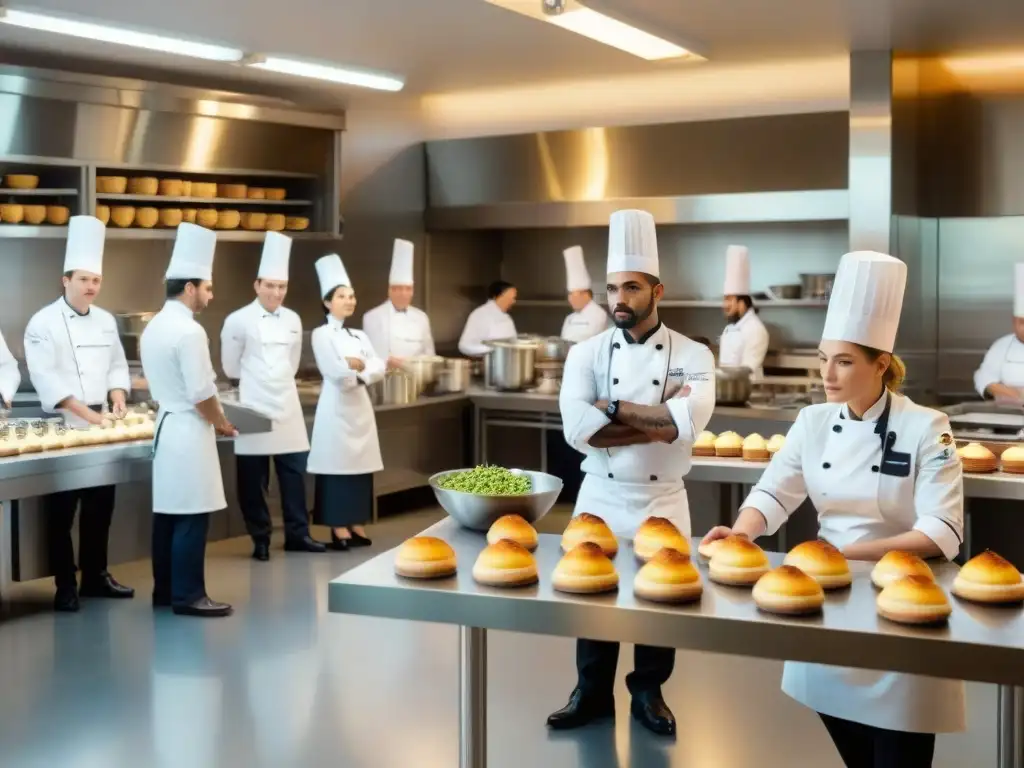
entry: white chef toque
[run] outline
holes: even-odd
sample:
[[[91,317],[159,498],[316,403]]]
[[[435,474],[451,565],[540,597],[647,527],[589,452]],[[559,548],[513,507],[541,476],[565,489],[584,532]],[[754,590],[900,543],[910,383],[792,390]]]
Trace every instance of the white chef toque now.
[[[401,239],[395,239],[393,249],[389,280],[389,286],[412,286],[414,282],[414,246],[412,242]]]
[[[102,270],[106,228],[102,221],[92,216],[81,215],[72,217],[69,223],[63,272],[67,273],[79,270],[102,276]]]
[[[1014,316],[1024,318],[1024,263],[1019,263],[1015,265],[1015,284],[1014,307]]]
[[[324,297],[334,289],[342,285],[351,287],[350,279],[341,259],[337,254],[330,254],[317,260],[315,266],[320,285],[320,297]]]
[[[212,230],[190,223],[185,222],[178,226],[171,259],[165,276],[165,280],[180,279],[195,279],[205,281],[212,280],[213,266],[216,244],[216,233]]]
[[[640,210],[621,210],[613,213],[610,218],[607,269],[608,274],[624,272],[640,272],[659,277],[659,261],[655,221],[650,213]]]
[[[747,247],[739,245],[731,245],[727,247],[725,277],[723,296],[747,296],[751,294],[750,283],[750,271],[749,252]]]
[[[881,253],[862,251],[845,254],[841,261],[834,282],[821,339],[851,342],[886,352],[893,352],[901,313],[908,269],[901,260]]]
[[[285,282],[289,281],[289,268],[290,252],[292,245],[292,239],[285,235],[273,231],[266,232],[258,274],[259,279]]]
[[[567,288],[568,292],[591,290],[592,282],[585,263],[583,249],[579,246],[572,246],[562,251],[565,263]]]

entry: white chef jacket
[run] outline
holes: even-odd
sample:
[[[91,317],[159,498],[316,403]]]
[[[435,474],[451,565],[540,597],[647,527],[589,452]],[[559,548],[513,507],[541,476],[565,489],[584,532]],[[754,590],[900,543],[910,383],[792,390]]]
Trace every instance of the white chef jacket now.
[[[18,362],[11,353],[1,333],[0,334],[0,400],[12,405],[14,396],[18,389],[21,380]]]
[[[226,507],[215,429],[199,413],[195,405],[216,395],[217,391],[207,335],[188,307],[176,299],[170,299],[145,327],[140,342],[141,360],[153,399],[159,403],[152,466],[153,512],[168,514],[201,514],[219,510]]]
[[[887,428],[891,452],[883,462],[882,436],[875,431],[886,408],[886,394],[859,420],[851,419],[846,405],[822,404],[803,408],[783,444],[742,506],[758,509],[765,518],[767,535],[775,533],[807,497],[818,512],[821,537],[838,548],[860,541],[878,540],[916,529],[931,538],[949,560],[957,555],[963,539],[963,501],[962,470],[946,414],[916,404],[904,397],[892,395]],[[873,726],[910,732],[939,733],[965,729],[965,691],[963,682],[896,673],[786,662],[782,690],[816,712]]]
[[[715,402],[714,358],[708,348],[660,324],[645,337],[636,342],[623,330],[613,328],[572,347],[567,357],[558,401],[567,443],[586,455],[582,465],[585,476],[576,505],[576,514],[588,511],[603,518],[617,535],[631,539],[640,523],[651,515],[668,517],[688,536],[690,524],[683,479],[690,469],[692,444],[710,420]],[[604,449],[590,446],[588,440],[610,422],[605,413],[592,406],[598,400],[621,400],[644,405],[667,404],[679,432],[673,444],[657,443]],[[688,397],[671,397],[686,385],[692,389]]]
[[[71,396],[90,406],[106,404],[109,391],[119,389],[129,393],[131,384],[128,365],[113,315],[95,305],[84,315],[80,315],[62,297],[39,310],[30,320],[25,330],[25,354],[31,380],[40,398],[43,410],[50,413],[60,412],[71,426],[86,426],[86,422],[68,411],[57,409],[57,404]]]
[[[491,349],[482,342],[496,340],[516,338],[517,333],[515,325],[509,314],[501,310],[495,301],[491,300],[477,308],[469,315],[458,345],[460,352],[467,356],[481,356],[487,354]]]
[[[428,316],[420,309],[410,306],[404,311],[398,311],[389,300],[365,313],[363,320],[363,330],[369,338],[378,357],[385,359],[392,356],[400,358],[435,355],[435,347]]]
[[[754,380],[760,380],[763,376],[763,364],[769,345],[769,334],[755,310],[750,307],[739,320],[726,326],[720,339],[719,364],[725,367],[746,367],[750,369]]]
[[[265,310],[259,301],[255,301],[227,316],[221,334],[222,367],[229,378],[239,380],[239,402],[271,417],[273,421],[271,432],[237,436],[234,446],[236,455],[277,455],[309,451],[309,440],[295,379],[300,363],[303,337],[301,321],[297,313],[282,306],[272,313]]]
[[[592,299],[582,310],[569,314],[564,321],[561,333],[561,339],[575,343],[583,342],[607,329],[610,323],[610,318],[606,310]]]
[[[979,394],[984,397],[986,388],[992,384],[999,383],[1012,387],[1024,392],[1024,344],[1012,333],[998,339],[990,348],[986,354],[981,365],[974,374],[975,387]]]

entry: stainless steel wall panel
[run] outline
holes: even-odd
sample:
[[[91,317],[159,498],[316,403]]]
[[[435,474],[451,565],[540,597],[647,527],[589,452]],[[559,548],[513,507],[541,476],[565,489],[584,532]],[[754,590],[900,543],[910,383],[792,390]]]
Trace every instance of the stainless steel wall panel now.
[[[891,112],[892,90],[892,60],[890,51],[852,52],[850,68],[849,162],[850,228],[850,250],[870,250],[889,252],[891,245],[892,183],[891,157],[892,153],[892,117]]]

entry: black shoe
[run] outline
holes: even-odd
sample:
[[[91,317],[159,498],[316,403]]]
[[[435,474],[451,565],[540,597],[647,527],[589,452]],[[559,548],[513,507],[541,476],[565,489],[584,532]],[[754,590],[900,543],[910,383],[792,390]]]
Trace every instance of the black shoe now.
[[[587,694],[581,689],[577,687],[572,693],[568,703],[565,707],[550,715],[547,720],[547,724],[550,728],[558,730],[566,730],[581,727],[599,719],[614,717],[615,712],[614,699],[611,695],[605,696],[600,696],[593,694]]]
[[[344,539],[337,536],[332,529],[331,534],[331,549],[338,551],[348,551],[351,539]]]
[[[632,717],[648,730],[658,735],[669,736],[676,735],[676,721],[673,714],[666,704],[660,692],[635,695],[632,700],[631,707]]]
[[[92,576],[83,575],[80,593],[82,597],[92,597],[122,599],[128,599],[134,597],[135,592],[133,588],[122,585],[108,572],[104,571]]]
[[[368,547],[372,545],[372,541],[370,538],[361,535],[349,529],[350,534],[349,545],[351,547]]]
[[[172,606],[172,599],[168,596],[153,594],[152,599],[152,604],[154,608],[164,608]]]
[[[265,562],[270,560],[269,542],[258,541],[254,543],[254,548],[252,558],[258,561]]]
[[[232,606],[228,604],[214,601],[207,596],[200,599],[189,605],[177,605],[173,606],[173,612],[178,615],[205,617],[222,617],[229,616],[233,611]]]
[[[78,592],[73,585],[68,587],[58,587],[55,594],[54,601],[54,610],[60,612],[76,612],[80,610],[80,604]]]
[[[284,547],[285,551],[296,552],[321,553],[326,552],[327,548],[325,544],[315,540],[311,536],[307,536],[301,539],[291,540],[286,540]]]

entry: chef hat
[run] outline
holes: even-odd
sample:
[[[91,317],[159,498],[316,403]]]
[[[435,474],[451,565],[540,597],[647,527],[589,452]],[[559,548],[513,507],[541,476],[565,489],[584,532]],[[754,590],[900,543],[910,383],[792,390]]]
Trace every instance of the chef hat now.
[[[1014,316],[1024,318],[1024,263],[1019,263],[1015,265],[1015,285],[1014,308]]]
[[[731,245],[727,247],[724,290],[723,295],[728,296],[745,296],[750,295],[750,271],[749,252],[747,247],[739,245]]]
[[[847,254],[842,258],[834,281],[822,336],[826,340],[847,341],[887,352],[893,352],[901,312],[908,268],[901,260],[881,253],[862,251]]]
[[[590,276],[585,263],[583,249],[579,246],[572,246],[562,251],[565,262],[567,288],[568,292],[591,290],[592,284]]]
[[[259,266],[258,279],[277,281],[289,281],[289,266],[290,252],[292,245],[292,239],[280,233],[271,231],[266,234],[263,246],[261,261]]]
[[[190,223],[185,222],[178,226],[171,259],[164,279],[185,279],[212,280],[213,263],[216,245],[216,233],[212,230]]]
[[[607,269],[608,274],[623,272],[640,272],[659,277],[659,263],[655,221],[650,213],[640,210],[621,210],[613,213],[610,218]]]
[[[410,286],[414,284],[414,246],[412,242],[401,239],[395,239],[393,248],[389,282],[389,286]]]
[[[64,261],[64,273],[79,270],[102,276],[102,269],[106,228],[102,221],[92,216],[82,215],[70,218]]]
[[[349,276],[340,257],[336,254],[330,254],[317,260],[315,265],[320,285],[320,296],[323,297],[339,286],[351,286]]]

